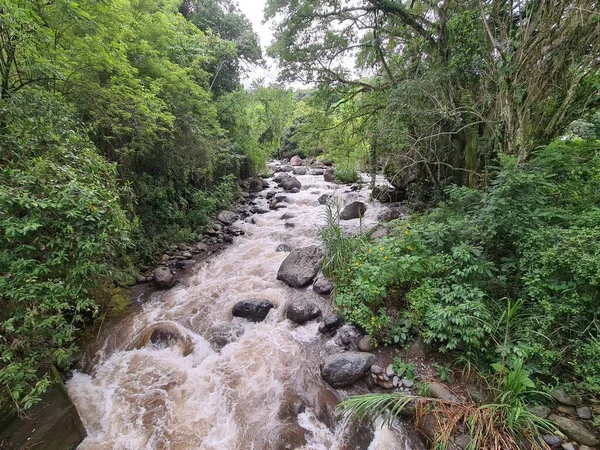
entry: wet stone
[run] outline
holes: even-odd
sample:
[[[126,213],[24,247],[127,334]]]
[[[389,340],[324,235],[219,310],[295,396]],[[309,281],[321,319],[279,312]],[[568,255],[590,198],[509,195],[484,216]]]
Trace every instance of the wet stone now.
[[[333,331],[337,329],[341,325],[341,321],[340,317],[334,314],[326,315],[323,320],[319,326],[319,332],[324,333],[328,333]]]
[[[374,346],[371,337],[367,335],[364,335],[358,342],[357,347],[358,345],[359,350],[366,352],[371,352],[374,348]]]
[[[385,373],[388,377],[391,377],[395,375],[395,374],[392,363],[391,365],[390,363],[386,368]]]
[[[540,406],[529,406],[528,409],[534,415],[543,419],[547,418],[550,414],[551,413],[551,409],[543,405],[538,405]]]
[[[264,320],[268,314],[268,313],[274,306],[272,302],[265,300],[251,299],[238,302],[233,308],[232,313],[233,317],[240,317],[255,322],[259,322]]]
[[[563,443],[563,439],[559,436],[553,435],[543,435],[542,438],[550,447],[555,447],[560,445]]]
[[[370,369],[372,374],[377,375],[379,375],[383,373],[383,369],[381,366],[374,364],[373,364]]]

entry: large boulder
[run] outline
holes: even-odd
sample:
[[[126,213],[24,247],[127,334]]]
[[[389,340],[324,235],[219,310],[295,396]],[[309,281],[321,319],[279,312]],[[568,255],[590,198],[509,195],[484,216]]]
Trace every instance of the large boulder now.
[[[324,181],[327,182],[334,182],[334,178],[335,178],[333,169],[328,169],[323,172]]]
[[[281,181],[280,185],[286,190],[288,191],[292,191],[294,189],[301,189],[301,184],[299,180],[294,177],[290,176]]]
[[[307,322],[316,318],[320,316],[321,311],[317,305],[312,302],[304,300],[299,299],[293,301],[288,304],[286,311],[286,317],[293,322],[300,324]]]
[[[552,414],[547,419],[555,423],[560,430],[572,440],[584,445],[595,446],[600,442],[583,424],[568,418]]]
[[[319,271],[320,263],[323,257],[322,251],[317,245],[312,245],[307,247],[292,250],[291,252],[282,263],[278,271],[277,279],[293,287],[299,288],[307,285],[312,281]]]
[[[293,169],[294,168],[290,165],[283,165],[275,168],[275,172],[291,172]]]
[[[321,374],[324,380],[328,382],[333,388],[341,388],[350,386],[363,378],[369,371],[371,366],[376,360],[375,355],[369,353],[359,352],[346,352],[327,356],[323,361],[321,365]]]
[[[293,166],[301,166],[305,163],[304,162],[298,155],[296,155],[291,158],[290,163]]]
[[[223,210],[225,211],[221,211],[217,216],[217,219],[221,222],[227,225],[231,225],[232,224],[238,219],[238,215],[235,213],[231,211]]]
[[[356,202],[351,203],[344,208],[341,212],[339,216],[341,220],[346,220],[355,219],[364,216],[367,209],[367,207],[364,203],[356,201]]]
[[[259,322],[265,319],[268,313],[274,306],[272,302],[266,300],[256,299],[250,299],[236,303],[233,308],[232,313],[234,317],[240,317],[255,322]]]
[[[159,266],[161,267],[156,268],[153,273],[154,277],[154,281],[158,288],[163,289],[167,289],[173,286],[176,282],[175,278],[168,267],[164,266]]]

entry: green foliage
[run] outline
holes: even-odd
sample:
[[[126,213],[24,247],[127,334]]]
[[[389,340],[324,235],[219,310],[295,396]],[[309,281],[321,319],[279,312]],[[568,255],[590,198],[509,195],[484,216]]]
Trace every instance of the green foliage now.
[[[406,363],[402,361],[399,357],[395,357],[393,361],[393,369],[395,374],[400,378],[404,378],[412,380],[416,377],[416,366],[412,363]]]
[[[26,409],[37,402],[50,383],[47,372],[53,363],[62,368],[69,367],[76,350],[74,343],[78,330],[97,313],[97,307],[91,292],[102,278],[119,279],[114,267],[125,262],[125,253],[130,245],[128,234],[132,228],[120,205],[120,197],[123,193],[116,176],[116,168],[99,155],[84,132],[72,118],[72,111],[60,96],[46,93],[40,90],[30,90],[13,96],[0,107],[0,138],[3,142],[0,171],[0,299],[3,306],[0,312],[0,400]]]
[[[335,181],[341,184],[355,183],[359,179],[359,175],[355,168],[351,166],[347,165],[340,166],[336,166],[334,169],[334,175]]]

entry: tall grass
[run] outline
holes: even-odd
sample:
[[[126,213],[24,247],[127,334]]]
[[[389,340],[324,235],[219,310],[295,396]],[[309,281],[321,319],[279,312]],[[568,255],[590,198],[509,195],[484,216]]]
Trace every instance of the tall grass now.
[[[319,236],[324,245],[323,273],[329,278],[335,278],[336,273],[338,273],[347,266],[356,243],[355,239],[345,235],[340,226],[340,218],[341,206],[338,200],[332,198],[326,203],[325,218],[327,224],[319,229]]]

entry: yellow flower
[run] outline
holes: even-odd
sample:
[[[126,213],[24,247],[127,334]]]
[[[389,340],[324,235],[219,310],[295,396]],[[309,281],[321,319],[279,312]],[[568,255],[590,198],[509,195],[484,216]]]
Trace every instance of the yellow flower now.
[[[358,267],[360,266],[360,262],[358,261],[357,260],[355,264],[357,268]]]
[[[384,256],[384,260],[388,260],[388,256]]]
[[[384,251],[384,247],[380,246],[379,249],[380,253],[382,251]]]
[[[404,233],[405,235],[409,235],[409,230],[405,230]]]
[[[348,267],[347,272],[350,272],[352,270],[349,268]]]
[[[407,245],[407,250],[412,251],[413,249],[413,247],[409,245],[408,247]]]
[[[409,222],[407,223],[407,227],[411,228],[409,227],[411,227],[411,223]]]
[[[373,249],[372,251],[372,248],[369,248],[368,251],[370,253],[372,253]]]

